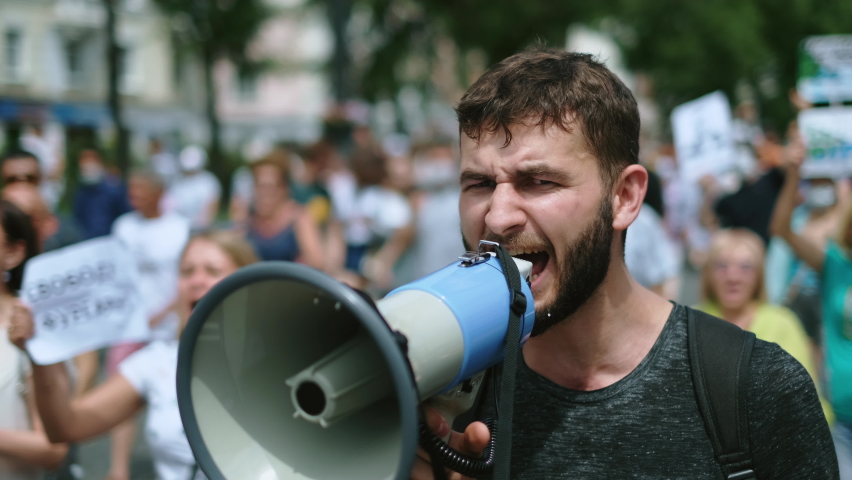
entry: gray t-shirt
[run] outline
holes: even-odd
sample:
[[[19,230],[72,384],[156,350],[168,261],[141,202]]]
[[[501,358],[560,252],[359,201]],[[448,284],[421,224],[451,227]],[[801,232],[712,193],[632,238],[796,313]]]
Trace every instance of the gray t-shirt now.
[[[676,305],[655,345],[635,370],[614,384],[596,391],[576,391],[554,384],[520,362],[517,375],[512,454],[512,479],[724,479],[722,472],[715,458],[694,393],[687,351],[686,307]],[[776,344],[757,340],[752,354],[749,387],[746,392],[750,441],[755,469],[759,479],[839,479],[838,467],[832,440],[812,380],[802,366]],[[483,405],[492,405],[489,398]]]

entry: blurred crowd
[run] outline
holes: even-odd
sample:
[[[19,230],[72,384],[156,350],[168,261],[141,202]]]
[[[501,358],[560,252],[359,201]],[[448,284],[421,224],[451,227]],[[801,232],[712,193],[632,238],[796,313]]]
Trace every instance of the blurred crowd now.
[[[123,179],[96,148],[83,149],[78,156],[79,178],[68,212],[56,208],[64,186],[61,163],[33,139],[20,144],[31,149],[7,152],[2,158],[2,250],[5,274],[0,322],[4,333],[16,311],[11,307],[25,261],[36,254],[109,234],[125,242],[139,266],[139,281],[152,331],[151,342],[115,345],[104,354],[83,354],[60,370],[38,374],[65,385],[68,392],[52,389],[38,402],[55,403],[64,418],[50,419],[46,434],[54,443],[47,442],[32,404],[40,386],[26,387],[26,363],[4,339],[0,340],[0,422],[0,478],[38,478],[42,469],[64,478],[80,477],[70,443],[112,431],[111,480],[129,479],[129,461],[135,429],[135,415],[145,400],[149,409],[146,433],[161,479],[200,477],[181,431],[174,431],[177,407],[155,399],[175,397],[168,382],[148,372],[158,366],[167,370],[176,364],[176,339],[190,308],[219,279],[254,260],[300,262],[377,296],[453,262],[462,252],[458,210],[458,141],[447,137],[415,142],[401,135],[376,140],[368,127],[356,127],[346,143],[327,138],[303,147],[253,141],[243,151],[245,162],[226,183],[209,171],[206,149],[193,144],[170,152],[158,141],[151,142],[151,155]],[[824,399],[824,410],[829,421],[852,418],[852,386],[833,383],[838,371],[852,371],[852,318],[852,214],[849,178],[800,178],[798,172],[806,153],[794,122],[783,136],[757,126],[752,104],[738,108],[737,168],[723,175],[703,177],[698,183],[683,182],[672,145],[664,145],[643,154],[651,177],[645,204],[626,237],[625,260],[634,278],[648,288],[676,302],[699,298],[698,307],[782,346],[810,371]],[[852,432],[843,426],[834,429],[843,472],[852,453]],[[7,448],[4,435],[16,429],[35,435],[28,451]],[[700,292],[684,292],[685,276],[699,276]],[[95,387],[101,362],[110,378]]]

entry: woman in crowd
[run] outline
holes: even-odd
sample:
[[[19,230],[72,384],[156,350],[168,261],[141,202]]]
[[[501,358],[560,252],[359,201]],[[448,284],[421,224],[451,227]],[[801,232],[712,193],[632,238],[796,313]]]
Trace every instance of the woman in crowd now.
[[[38,252],[38,245],[35,232],[28,217],[12,203],[2,199],[0,206],[0,259],[4,273],[4,281],[0,283],[0,478],[4,480],[35,480],[41,477],[43,471],[58,468],[69,450],[65,444],[51,444],[44,432],[36,409],[31,380],[27,372],[26,356],[16,349],[9,340],[11,322],[15,295],[21,286],[24,263]]]
[[[822,300],[822,329],[827,386],[827,394],[837,419],[833,430],[842,480],[852,480],[852,205],[847,205],[843,211],[834,238],[826,244],[819,244],[805,236],[795,232],[791,226],[792,213],[796,205],[799,185],[801,178],[799,170],[806,154],[801,141],[795,141],[787,148],[788,164],[784,186],[776,204],[771,226],[772,232],[786,241],[798,257],[819,275]]]
[[[146,435],[159,480],[184,480],[203,477],[197,468],[183,430],[177,403],[176,379],[178,340],[154,341],[129,357],[120,364],[118,373],[111,376],[102,384],[80,398],[72,398],[67,372],[61,365],[33,366],[36,400],[44,422],[45,430],[52,441],[82,441],[103,434],[134,415],[147,404]],[[178,308],[184,326],[194,304],[218,282],[241,267],[257,261],[253,250],[238,233],[222,231],[196,235],[190,239],[181,257],[178,287]],[[19,348],[24,349],[24,343],[33,334],[33,323],[29,309],[17,303],[13,320],[14,331],[9,337]]]
[[[765,250],[762,239],[756,234],[747,229],[726,229],[715,233],[708,250],[708,258],[702,272],[702,294],[704,302],[697,308],[732,323],[745,330],[753,332],[759,339],[777,344],[800,362],[817,382],[818,377],[812,348],[807,336],[795,314],[785,307],[767,303],[764,274]],[[830,407],[823,400],[823,408],[829,421],[833,419]]]
[[[323,265],[321,238],[318,226],[312,215],[291,197],[289,187],[289,169],[287,164],[273,157],[258,161],[251,166],[254,182],[254,210],[249,221],[247,237],[262,260],[297,261],[320,269]]]

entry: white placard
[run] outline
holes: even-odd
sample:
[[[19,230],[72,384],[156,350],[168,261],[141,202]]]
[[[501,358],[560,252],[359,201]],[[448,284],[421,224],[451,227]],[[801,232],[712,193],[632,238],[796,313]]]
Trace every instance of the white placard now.
[[[836,103],[852,100],[852,35],[824,35],[808,37],[803,41],[799,50],[799,76],[797,86],[797,90],[803,98],[812,103]]]
[[[807,149],[807,157],[802,167],[801,173],[804,178],[841,178],[852,175],[852,107],[834,107],[830,108],[818,108],[802,111],[799,115],[798,120],[799,128]]]
[[[671,118],[674,140],[681,177],[687,182],[693,182],[707,174],[718,175],[736,167],[733,128],[730,105],[724,92],[717,91],[681,105],[672,110]]]
[[[32,308],[36,334],[27,342],[27,349],[34,362],[41,365],[53,364],[67,360],[79,354],[108,346],[120,341],[136,341],[148,339],[149,330],[138,290],[137,267],[129,251],[117,240],[111,237],[102,237],[43,254],[33,258],[26,265],[20,297]]]

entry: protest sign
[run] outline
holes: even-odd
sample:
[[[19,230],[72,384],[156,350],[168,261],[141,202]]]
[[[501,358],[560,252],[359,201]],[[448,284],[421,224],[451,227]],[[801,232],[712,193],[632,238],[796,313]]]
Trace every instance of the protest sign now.
[[[671,114],[672,129],[681,177],[687,182],[693,182],[708,174],[718,175],[732,169],[736,164],[736,158],[730,105],[724,92],[717,91],[676,107]]]
[[[27,342],[27,350],[35,363],[43,365],[65,361],[79,354],[107,346],[120,341],[136,341],[146,339],[150,332],[137,288],[137,266],[127,249],[117,240],[111,237],[101,237],[37,256],[26,264],[20,297],[32,308],[36,334]]]
[[[803,178],[840,178],[852,175],[852,107],[833,107],[831,108],[818,108],[802,111],[799,115],[798,120],[799,128],[807,149],[807,156],[801,170]]]
[[[797,86],[797,90],[803,98],[812,103],[839,103],[845,101],[852,101],[852,35],[826,35],[808,37],[801,43],[799,51],[799,76]]]

